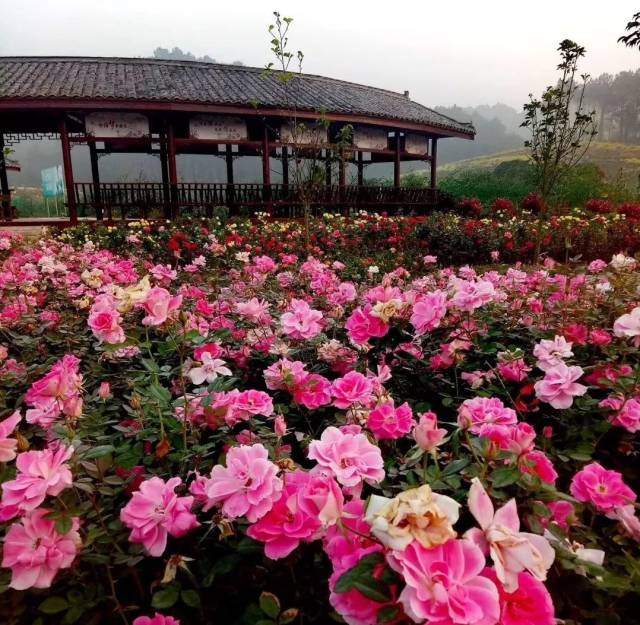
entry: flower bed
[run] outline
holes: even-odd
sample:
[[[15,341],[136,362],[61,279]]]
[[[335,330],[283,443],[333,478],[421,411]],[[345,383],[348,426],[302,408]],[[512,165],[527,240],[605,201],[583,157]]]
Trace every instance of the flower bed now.
[[[4,535],[0,579],[0,617],[14,623],[131,623],[137,625],[331,623],[523,624],[636,622],[637,618],[640,522],[635,513],[640,402],[638,352],[640,341],[639,275],[634,258],[620,254],[576,268],[551,262],[525,272],[519,265],[488,270],[440,265],[419,221],[365,217],[356,220],[326,219],[309,224],[277,222],[202,223],[182,228],[139,223],[125,230],[72,230],[30,246],[9,235],[0,235],[2,303],[0,307],[0,521]]]

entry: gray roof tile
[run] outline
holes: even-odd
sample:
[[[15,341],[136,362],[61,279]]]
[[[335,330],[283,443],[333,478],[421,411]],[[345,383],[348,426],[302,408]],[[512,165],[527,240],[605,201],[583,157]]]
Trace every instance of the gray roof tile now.
[[[72,99],[167,101],[183,103],[243,105],[256,104],[263,107],[284,108],[293,101],[298,109],[367,116],[424,124],[473,136],[473,127],[438,113],[398,93],[386,90],[304,73],[295,79],[288,93],[274,73],[266,74],[261,68],[186,61],[170,61],[151,59],[64,57],[0,57],[0,100],[8,98],[41,99],[67,98]]]

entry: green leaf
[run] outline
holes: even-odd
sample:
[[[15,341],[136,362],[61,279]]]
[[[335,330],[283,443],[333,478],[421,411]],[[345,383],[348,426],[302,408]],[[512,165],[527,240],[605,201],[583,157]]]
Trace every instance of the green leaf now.
[[[63,619],[63,625],[71,625],[79,620],[85,612],[85,605],[75,605],[70,608],[66,613]]]
[[[115,447],[112,445],[101,445],[91,449],[84,455],[84,459],[87,460],[99,458],[104,456],[115,451]]]
[[[55,523],[55,529],[59,534],[64,535],[68,533],[72,528],[72,521],[71,517],[65,515],[57,519]]]
[[[466,457],[450,462],[442,471],[440,475],[444,477],[458,473],[464,468],[469,465],[471,461],[470,458]]]
[[[276,618],[279,614],[281,610],[280,603],[276,595],[268,592],[262,592],[259,599],[259,603],[260,607],[265,614],[272,618]]]
[[[516,467],[507,467],[498,469],[493,472],[491,477],[494,488],[501,488],[515,483],[519,480],[521,475],[519,469]]]
[[[177,602],[179,595],[179,590],[177,586],[169,586],[156,592],[153,596],[151,606],[157,609],[164,609],[172,607]]]
[[[57,614],[65,610],[69,607],[69,603],[62,597],[54,596],[46,599],[39,605],[38,610],[46,614]]]
[[[189,607],[194,608],[199,608],[201,604],[199,593],[195,590],[189,589],[182,591],[181,596],[182,602]]]
[[[399,616],[400,610],[397,606],[392,605],[390,606],[386,606],[380,609],[377,614],[377,623],[380,624],[388,623],[393,621]]]
[[[392,599],[387,586],[383,582],[379,581],[372,577],[367,579],[356,580],[353,587],[366,597],[374,601],[381,603],[386,603]]]

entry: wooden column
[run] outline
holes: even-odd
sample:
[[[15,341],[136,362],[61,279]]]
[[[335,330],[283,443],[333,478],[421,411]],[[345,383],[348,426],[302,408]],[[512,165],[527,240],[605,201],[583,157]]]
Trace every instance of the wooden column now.
[[[93,193],[94,206],[96,219],[101,220],[103,219],[103,214],[101,194],[98,156],[95,141],[89,141],[89,148],[92,180],[94,192]]]
[[[361,187],[364,185],[364,173],[363,152],[359,150],[357,159],[358,179],[358,186]]]
[[[271,214],[272,208],[271,180],[270,159],[270,152],[268,128],[265,122],[263,130],[262,143],[262,163],[263,185],[263,200],[265,203],[267,211]]]
[[[401,184],[401,163],[400,159],[401,149],[400,132],[396,130],[395,135],[395,143],[394,166],[394,186],[397,191]]]
[[[339,194],[339,202],[343,209],[347,209],[344,205],[346,192],[346,165],[344,157],[344,153],[342,149],[340,151],[338,167],[339,166],[338,176]]]
[[[332,165],[331,158],[332,158],[330,150],[327,149],[325,159],[325,183],[327,187],[331,187],[333,182],[332,177]]]
[[[283,185],[289,185],[289,169],[288,148],[284,145],[282,148],[282,181]]]
[[[171,197],[169,183],[167,144],[167,137],[164,129],[159,133],[160,147],[160,154],[161,174],[163,186],[164,214],[165,219],[170,219],[170,207]]]
[[[225,144],[225,152],[226,174],[227,178],[226,201],[229,208],[235,203],[234,184],[234,178],[233,159],[232,144]]]
[[[66,120],[63,118],[59,123],[59,130],[61,142],[64,176],[66,189],[68,210],[70,223],[74,225],[78,223],[77,206],[75,192],[71,154],[71,144],[70,144]]]
[[[178,199],[177,188],[178,179],[177,174],[177,164],[175,140],[173,125],[169,121],[167,128],[167,157],[168,163],[169,185],[170,190],[171,218],[175,220],[179,215]]]
[[[432,137],[431,144],[431,162],[430,183],[431,189],[435,190],[437,186],[437,180],[436,176],[437,166],[437,143],[438,139],[436,137]]]
[[[11,203],[11,196],[8,182],[7,167],[6,163],[4,138],[2,133],[0,131],[0,190],[1,200],[0,204],[2,219],[9,220],[12,218]]]

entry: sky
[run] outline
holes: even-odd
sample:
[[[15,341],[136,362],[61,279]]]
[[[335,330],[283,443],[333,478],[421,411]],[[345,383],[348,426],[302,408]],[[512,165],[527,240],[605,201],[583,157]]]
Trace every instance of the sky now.
[[[198,56],[207,54],[221,62],[243,61],[246,65],[263,66],[271,60],[267,27],[273,20],[273,10],[294,18],[290,36],[290,48],[305,52],[303,71],[399,91],[409,90],[411,98],[428,106],[447,105],[469,106],[502,102],[520,109],[530,92],[537,94],[555,80],[558,58],[556,49],[561,39],[570,38],[588,49],[580,70],[596,75],[640,68],[640,51],[616,43],[627,22],[640,7],[638,0],[540,0],[531,3],[518,0],[271,0],[59,0],[0,0],[0,56],[48,55],[97,56],[151,56],[154,48],[177,46]]]

